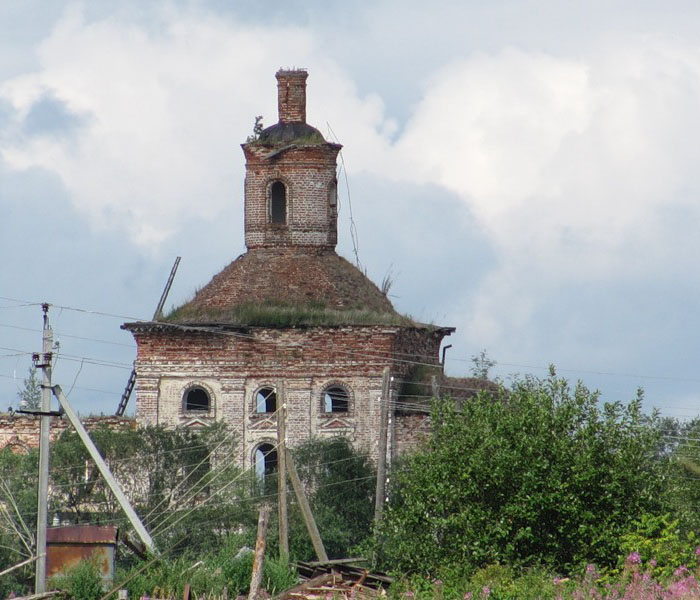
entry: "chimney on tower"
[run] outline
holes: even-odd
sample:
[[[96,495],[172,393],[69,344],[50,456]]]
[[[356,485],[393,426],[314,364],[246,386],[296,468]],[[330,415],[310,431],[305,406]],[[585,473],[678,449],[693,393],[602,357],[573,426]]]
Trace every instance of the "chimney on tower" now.
[[[308,76],[308,72],[304,69],[284,70],[281,69],[275,74],[278,82],[278,110],[280,123],[306,123],[306,80]]]

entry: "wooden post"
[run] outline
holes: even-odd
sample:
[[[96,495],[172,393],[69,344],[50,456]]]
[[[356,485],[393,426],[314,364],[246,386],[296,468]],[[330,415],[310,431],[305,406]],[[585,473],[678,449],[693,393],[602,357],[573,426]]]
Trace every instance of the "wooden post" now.
[[[250,588],[249,593],[248,600],[256,600],[260,587],[263,571],[264,557],[266,544],[265,538],[269,515],[271,511],[271,506],[266,503],[261,505],[259,514],[257,534]]]
[[[288,538],[287,490],[287,481],[286,476],[287,472],[286,461],[286,399],[284,387],[284,383],[280,381],[277,387],[277,426],[278,448],[278,510],[279,532],[279,548],[280,556],[284,561],[288,560],[289,551]]]
[[[286,454],[287,470],[301,510],[306,526],[319,561],[323,562],[327,562],[328,558],[318,529],[296,470],[294,462],[288,449],[285,449]]]
[[[437,381],[437,378],[434,374],[431,378],[431,393],[434,399],[439,399],[440,397],[440,392],[439,385]]]
[[[379,442],[377,465],[377,475],[375,499],[375,525],[381,521],[386,493],[386,465],[389,403],[390,399],[390,368],[386,367],[383,373],[382,396],[380,400],[380,419]]]

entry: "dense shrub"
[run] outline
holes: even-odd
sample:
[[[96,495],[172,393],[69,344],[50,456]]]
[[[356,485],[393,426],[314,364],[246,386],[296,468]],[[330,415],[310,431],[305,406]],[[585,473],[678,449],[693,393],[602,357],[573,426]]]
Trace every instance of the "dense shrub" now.
[[[391,499],[380,531],[379,544],[384,564],[400,571],[437,574],[443,568],[458,568],[467,573],[480,566],[497,563],[515,566],[544,565],[565,572],[585,562],[614,566],[620,551],[620,540],[641,514],[662,514],[666,463],[658,452],[660,435],[655,418],[645,418],[641,412],[641,395],[625,406],[619,403],[599,405],[597,396],[579,383],[572,391],[566,382],[553,376],[543,381],[530,378],[518,382],[497,398],[483,392],[457,412],[450,401],[436,403],[432,414],[433,432],[427,447],[410,458],[392,477]]]

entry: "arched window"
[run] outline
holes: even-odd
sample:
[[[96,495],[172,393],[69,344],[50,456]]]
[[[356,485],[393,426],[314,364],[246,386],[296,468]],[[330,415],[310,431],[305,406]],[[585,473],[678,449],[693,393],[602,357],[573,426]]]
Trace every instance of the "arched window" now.
[[[270,387],[263,387],[258,390],[255,395],[255,413],[274,413],[277,409],[277,398],[275,389]]]
[[[280,181],[275,181],[270,188],[270,222],[274,224],[285,224],[286,222],[287,205],[286,192],[286,186]]]
[[[254,460],[255,472],[258,478],[263,480],[269,475],[277,472],[278,464],[278,456],[277,451],[273,445],[268,443],[263,443],[257,447],[254,453]]]
[[[205,412],[210,410],[210,397],[207,391],[200,387],[191,387],[185,391],[184,398],[184,411],[201,411]]]
[[[334,180],[329,187],[329,210],[330,218],[333,220],[337,218],[337,184]]]
[[[339,385],[335,384],[326,388],[323,393],[322,399],[324,412],[329,413],[340,413],[349,411],[350,395],[347,389]]]

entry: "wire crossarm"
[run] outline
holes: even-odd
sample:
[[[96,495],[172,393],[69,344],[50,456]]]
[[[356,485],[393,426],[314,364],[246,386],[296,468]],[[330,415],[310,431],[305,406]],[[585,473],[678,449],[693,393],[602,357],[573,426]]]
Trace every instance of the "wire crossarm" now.
[[[94,461],[103,477],[140,538],[149,551],[156,553],[156,548],[150,535],[137,515],[117,481],[112,474],[84,427],[79,418],[63,393],[59,385],[53,385],[52,390],[54,395],[63,408],[65,413]]]

